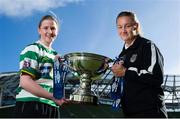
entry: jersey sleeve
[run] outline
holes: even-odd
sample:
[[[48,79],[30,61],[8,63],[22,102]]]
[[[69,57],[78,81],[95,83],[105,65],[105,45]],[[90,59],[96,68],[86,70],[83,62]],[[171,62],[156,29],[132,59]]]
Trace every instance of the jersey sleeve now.
[[[40,56],[39,55],[40,50],[39,50],[38,46],[34,45],[30,45],[28,46],[21,52],[20,57],[20,74],[24,73],[28,74],[34,78],[35,79],[39,78],[40,77],[39,68],[39,63],[38,61]]]
[[[152,85],[161,85],[163,82],[163,65],[164,65],[163,61],[163,57],[160,52],[159,50],[154,43],[150,43],[147,45],[146,46],[143,51],[144,51],[144,53],[142,65],[140,72],[140,80],[144,82],[145,83],[150,83]]]
[[[142,53],[142,58],[141,63],[139,68],[133,67],[128,68],[128,71],[126,72],[126,76],[133,76],[135,80],[136,79],[137,79],[136,81],[147,84],[152,85],[158,85],[158,86],[162,84],[163,82],[163,58],[159,50],[154,43],[150,42],[149,42],[145,44]]]

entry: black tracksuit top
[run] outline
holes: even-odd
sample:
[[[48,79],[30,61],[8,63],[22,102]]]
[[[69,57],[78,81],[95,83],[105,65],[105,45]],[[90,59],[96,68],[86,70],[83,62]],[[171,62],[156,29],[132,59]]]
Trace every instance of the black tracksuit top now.
[[[137,36],[137,38],[134,42],[129,48],[125,49],[125,46],[119,56],[120,57],[124,59],[124,65],[127,69],[124,78],[124,90],[122,100],[122,107],[124,112],[127,113],[137,113],[142,112],[148,110],[159,109],[164,105],[163,100],[164,94],[161,85],[163,82],[163,58],[159,50],[154,43],[151,42],[151,41],[140,36]]]

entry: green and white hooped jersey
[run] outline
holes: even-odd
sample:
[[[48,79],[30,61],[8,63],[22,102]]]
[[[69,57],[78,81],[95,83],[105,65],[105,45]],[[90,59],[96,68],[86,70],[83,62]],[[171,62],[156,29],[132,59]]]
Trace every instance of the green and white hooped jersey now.
[[[38,41],[35,43],[31,44],[24,48],[20,55],[20,73],[26,73],[30,75],[36,80],[43,80],[42,83],[38,84],[41,86],[49,92],[51,92],[53,91],[52,87],[53,89],[53,63],[54,59],[57,54],[57,52],[52,49],[49,49],[40,42]],[[57,105],[52,101],[44,98],[40,98],[26,91],[20,87],[19,87],[18,91],[19,93],[16,97],[17,101],[38,101],[48,104],[55,106]],[[31,85],[30,83],[29,85]]]

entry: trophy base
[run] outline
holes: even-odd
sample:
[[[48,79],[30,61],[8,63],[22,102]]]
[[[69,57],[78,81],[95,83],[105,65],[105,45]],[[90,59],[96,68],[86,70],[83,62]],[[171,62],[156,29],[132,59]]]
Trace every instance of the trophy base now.
[[[71,94],[70,96],[70,100],[71,100],[84,103],[88,103],[97,104],[97,97],[96,96],[88,95],[83,95]]]

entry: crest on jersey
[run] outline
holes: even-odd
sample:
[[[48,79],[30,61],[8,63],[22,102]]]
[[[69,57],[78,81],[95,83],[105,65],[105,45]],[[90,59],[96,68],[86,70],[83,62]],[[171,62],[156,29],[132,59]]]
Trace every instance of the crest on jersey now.
[[[29,68],[31,66],[31,62],[29,61],[24,61],[23,66],[23,68]]]
[[[130,59],[130,62],[133,63],[135,62],[137,58],[137,54],[133,54]]]

